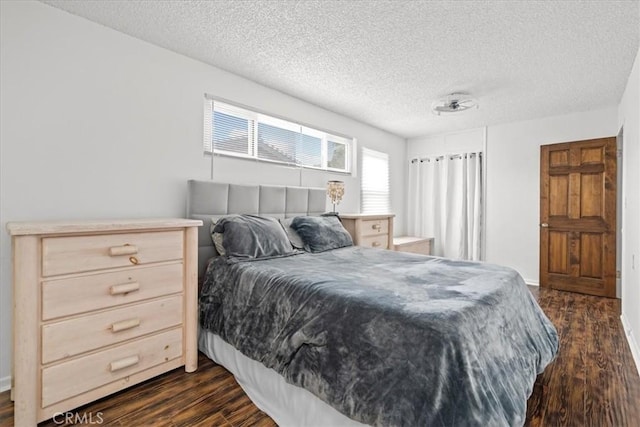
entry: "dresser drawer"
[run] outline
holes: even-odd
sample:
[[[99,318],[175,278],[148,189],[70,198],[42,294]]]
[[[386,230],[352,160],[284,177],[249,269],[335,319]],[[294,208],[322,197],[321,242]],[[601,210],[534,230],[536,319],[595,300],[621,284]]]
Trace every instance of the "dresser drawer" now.
[[[375,236],[384,234],[388,236],[389,230],[389,221],[386,219],[382,219],[378,220],[362,220],[361,225],[361,237],[370,236]],[[383,247],[387,246],[386,242]]]
[[[110,307],[174,293],[181,292],[183,285],[183,264],[181,262],[169,264],[145,267],[141,266],[120,271],[86,275],[78,277],[50,280],[44,281],[42,285],[42,319],[46,320]]]
[[[361,242],[360,240],[359,246],[376,248],[381,249],[386,249],[388,244],[388,234],[380,234],[382,235],[370,236],[362,237]]]
[[[42,369],[42,407],[48,406],[117,380],[177,358],[182,356],[182,329],[179,328],[141,339],[106,350]]]
[[[161,330],[180,325],[182,321],[182,295],[178,295],[170,297],[89,315],[54,323],[47,324],[42,326],[42,364],[73,356],[89,351],[121,342]]]
[[[183,233],[179,231],[163,231],[157,232],[95,235],[89,236],[51,237],[42,238],[42,276],[49,276],[144,264],[162,261],[177,260],[183,258]]]

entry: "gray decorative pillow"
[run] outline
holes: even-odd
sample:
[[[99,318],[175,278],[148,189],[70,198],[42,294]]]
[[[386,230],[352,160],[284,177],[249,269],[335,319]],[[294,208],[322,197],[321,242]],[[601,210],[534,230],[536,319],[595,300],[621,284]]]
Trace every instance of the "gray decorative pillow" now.
[[[304,250],[305,246],[303,241],[299,234],[291,227],[291,222],[296,218],[288,218],[284,219],[280,219],[279,221],[286,233],[289,239],[291,244],[294,248]]]
[[[282,227],[276,219],[250,215],[229,215],[218,220],[212,233],[223,233],[223,244],[226,256],[234,258],[258,258],[283,256],[296,253]]]
[[[320,217],[302,216],[293,218],[291,226],[301,237],[305,244],[305,250],[312,252],[321,252],[329,250],[354,245],[351,237],[337,217],[333,216]]]

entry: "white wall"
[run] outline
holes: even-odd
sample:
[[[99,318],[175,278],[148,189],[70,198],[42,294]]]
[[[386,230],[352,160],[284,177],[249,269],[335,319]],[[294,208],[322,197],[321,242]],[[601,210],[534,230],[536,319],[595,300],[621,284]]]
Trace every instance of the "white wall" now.
[[[10,240],[5,230],[6,221],[25,220],[184,216],[186,181],[191,178],[208,179],[210,175],[209,158],[202,155],[202,113],[204,92],[357,138],[358,144],[390,153],[392,206],[396,214],[396,231],[401,234],[404,228],[404,175],[405,143],[403,139],[204,64],[37,2],[1,2],[0,6],[1,75],[0,186],[1,200],[0,215],[0,387],[6,386],[10,370],[11,334],[11,269]],[[215,179],[229,182],[324,186],[327,179],[345,176],[312,171],[300,174],[298,170],[234,159],[216,158]],[[359,180],[355,177],[346,179],[346,198],[340,208],[342,212],[357,211],[359,206]]]
[[[619,126],[623,128],[623,170],[622,255],[622,318],[627,336],[639,373],[640,373],[640,238],[640,50],[639,48],[619,109],[618,120]]]
[[[407,159],[411,159],[424,157],[458,153],[483,151],[484,145],[484,128],[478,128],[465,131],[435,135],[409,139],[407,142]]]

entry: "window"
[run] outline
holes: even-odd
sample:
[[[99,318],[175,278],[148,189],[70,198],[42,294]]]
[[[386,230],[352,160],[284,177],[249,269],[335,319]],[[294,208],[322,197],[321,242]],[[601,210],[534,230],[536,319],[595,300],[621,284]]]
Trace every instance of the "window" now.
[[[390,213],[389,179],[389,159],[388,154],[364,148],[362,148],[362,155],[361,199],[362,209],[362,213]]]
[[[339,172],[350,172],[350,155],[353,145],[353,139],[325,132],[282,119],[205,97],[204,126],[204,152],[247,158]]]

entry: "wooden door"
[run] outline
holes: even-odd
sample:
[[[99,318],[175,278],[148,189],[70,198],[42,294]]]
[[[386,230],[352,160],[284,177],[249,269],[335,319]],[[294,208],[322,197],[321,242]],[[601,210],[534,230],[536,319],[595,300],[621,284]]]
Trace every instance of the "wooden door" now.
[[[541,146],[540,237],[540,286],[555,289],[611,297],[616,297],[616,138],[606,138]]]

